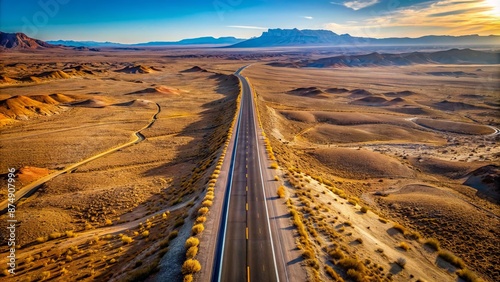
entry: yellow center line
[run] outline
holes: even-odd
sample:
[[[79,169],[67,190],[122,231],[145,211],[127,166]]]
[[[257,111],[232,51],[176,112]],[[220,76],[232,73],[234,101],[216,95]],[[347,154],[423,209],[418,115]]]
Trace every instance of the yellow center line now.
[[[248,192],[248,186],[246,186],[246,192]]]
[[[246,203],[246,209],[248,212],[248,203]]]
[[[249,236],[248,227],[246,227],[246,238],[248,241]]]
[[[247,282],[250,282],[250,268],[251,267],[247,266]]]

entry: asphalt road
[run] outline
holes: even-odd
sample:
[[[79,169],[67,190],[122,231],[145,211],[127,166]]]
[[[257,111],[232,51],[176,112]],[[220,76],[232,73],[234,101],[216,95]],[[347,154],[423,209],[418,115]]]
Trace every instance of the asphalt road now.
[[[264,185],[257,136],[256,122],[251,91],[248,83],[245,78],[238,74],[243,68],[235,72],[242,84],[242,100],[239,120],[236,130],[236,143],[234,148],[225,199],[223,206],[221,225],[219,232],[218,245],[215,257],[212,281],[251,281],[268,282],[279,281],[279,276],[276,264],[276,257],[271,232],[268,209],[264,192]]]

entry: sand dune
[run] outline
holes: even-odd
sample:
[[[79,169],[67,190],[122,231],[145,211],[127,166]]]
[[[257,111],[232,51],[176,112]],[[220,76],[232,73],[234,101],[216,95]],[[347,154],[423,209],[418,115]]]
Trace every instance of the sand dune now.
[[[329,88],[325,90],[327,92],[333,94],[340,94],[344,93],[349,92],[349,90],[344,88]]]
[[[389,101],[383,97],[379,96],[369,96],[371,97],[367,97],[361,98],[351,102],[351,104],[357,105],[372,106],[380,106],[384,105]]]
[[[384,93],[385,96],[390,97],[404,97],[409,96],[417,94],[416,93],[412,91],[405,90],[405,91],[392,92],[388,92]]]
[[[153,101],[142,99],[135,99],[130,101],[121,103],[113,104],[113,106],[119,106],[134,107],[149,108],[155,107],[155,103]]]
[[[440,139],[434,133],[423,132],[413,129],[394,125],[384,124],[359,125],[355,126],[342,126],[327,124],[321,124],[303,134],[304,138],[313,143],[319,144],[342,143],[378,142],[389,142],[393,141],[398,142],[426,142],[439,141]]]
[[[182,72],[188,73],[191,72],[208,72],[207,70],[202,68],[198,66],[192,66],[194,67],[181,71]]]
[[[72,106],[78,107],[97,108],[102,108],[108,106],[109,104],[102,100],[98,99],[85,99],[87,100],[79,101],[69,104]]]
[[[15,119],[27,119],[30,117],[40,115],[51,115],[59,113],[61,109],[57,104],[53,104],[55,100],[52,97],[48,96],[42,98],[41,95],[35,98],[27,97],[29,96],[17,95],[4,100],[0,101],[0,114],[1,114],[8,118]],[[49,101],[52,103],[47,103],[42,101]]]
[[[16,81],[18,80],[9,77],[7,76],[0,75],[0,83],[5,84],[9,84],[18,82]]]
[[[327,98],[328,96],[320,89],[316,87],[308,87],[306,88],[297,88],[289,91],[286,93],[293,95],[305,97],[322,98]]]
[[[355,179],[361,179],[365,177],[373,178],[374,177],[411,177],[413,174],[412,170],[403,165],[397,160],[382,154],[377,153],[365,150],[360,150],[341,148],[333,148],[329,149],[320,149],[313,152],[311,155],[333,170],[342,177],[349,177]]]
[[[494,133],[493,129],[487,126],[469,123],[430,119],[420,118],[415,120],[415,124],[416,123],[422,126],[430,128],[435,130],[455,133],[473,135],[485,135]]]
[[[458,179],[464,177],[474,169],[480,166],[480,164],[476,163],[452,161],[448,161],[430,157],[426,157],[418,158],[414,157],[409,159],[411,165],[419,169],[423,172],[427,173],[446,177],[452,179]]]
[[[126,95],[137,94],[172,94],[176,95],[186,92],[180,89],[161,85],[159,86],[153,87],[129,93]]]
[[[462,102],[454,102],[446,100],[443,100],[443,101],[436,103],[435,102],[432,106],[441,110],[448,111],[472,110],[481,110],[486,109],[485,107],[477,106],[469,104]]]
[[[137,65],[133,66],[127,66],[121,69],[115,71],[118,72],[127,73],[131,74],[135,74],[139,73],[142,74],[151,73],[155,71],[153,68],[141,65]]]

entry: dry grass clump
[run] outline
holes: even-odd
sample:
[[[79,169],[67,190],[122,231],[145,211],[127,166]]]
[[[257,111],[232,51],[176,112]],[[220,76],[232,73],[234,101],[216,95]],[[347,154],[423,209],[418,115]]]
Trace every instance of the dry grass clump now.
[[[362,213],[367,213],[369,209],[367,206],[362,206],[360,210]]]
[[[278,164],[276,163],[272,163],[270,166],[270,168],[274,169],[278,169]]]
[[[208,213],[209,209],[207,207],[203,207],[199,209],[198,212],[199,215],[206,215]]]
[[[342,282],[344,281],[340,275],[331,267],[327,265],[325,265],[325,272],[335,281]]]
[[[464,268],[457,271],[456,274],[462,279],[467,282],[484,282],[484,280],[478,277],[477,274],[476,274],[468,269]]]
[[[199,239],[195,237],[190,237],[186,240],[185,245],[185,246],[187,249],[194,246],[197,247],[199,244]]]
[[[200,271],[201,269],[201,265],[198,260],[192,259],[188,259],[183,263],[182,268],[182,273],[185,275],[189,274],[193,274]]]
[[[400,242],[398,245],[398,247],[404,250],[405,251],[407,251],[411,249],[410,245],[408,243],[404,242]]]
[[[55,239],[59,238],[63,235],[62,234],[58,232],[54,232],[50,234],[49,234],[48,238],[52,240]]]
[[[405,235],[408,233],[405,227],[399,224],[400,223],[395,223],[393,226],[394,229]]]
[[[280,185],[277,191],[277,193],[280,198],[284,198],[286,193],[285,192],[285,188],[282,184],[281,187]]]
[[[203,224],[197,224],[192,227],[192,234],[195,235],[199,234],[200,233],[205,229]]]
[[[365,269],[363,263],[354,258],[344,258],[339,261],[338,264],[340,266],[347,271],[347,276],[353,280],[354,281],[365,281],[364,275]]]
[[[448,251],[444,250],[440,251],[439,250],[438,257],[439,257],[444,260],[457,267],[462,269],[465,268],[465,264],[462,260],[452,253]]]
[[[196,224],[203,223],[206,221],[206,217],[204,216],[200,216],[196,218],[196,221],[195,219]]]
[[[193,280],[193,276],[190,274],[186,275],[185,275],[183,279],[183,282],[192,282]]]
[[[407,262],[407,260],[405,258],[401,257],[397,259],[395,263],[401,267],[401,268],[405,268],[405,266]]]
[[[206,200],[202,202],[202,206],[205,207],[211,207],[213,204],[214,203],[210,200]]]
[[[429,238],[423,243],[426,245],[430,247],[436,251],[439,251],[440,249],[440,244],[438,240],[434,238]]]
[[[196,255],[198,251],[198,247],[197,246],[193,246],[189,248],[188,248],[186,252],[186,257],[189,259],[193,259]]]
[[[121,239],[124,244],[128,244],[132,242],[134,240],[130,237],[125,235],[121,237]]]

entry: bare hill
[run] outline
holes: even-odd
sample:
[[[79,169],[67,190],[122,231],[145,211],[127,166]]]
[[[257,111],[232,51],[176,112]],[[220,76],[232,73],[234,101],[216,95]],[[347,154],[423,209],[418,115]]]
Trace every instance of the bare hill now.
[[[409,168],[403,165],[397,160],[382,154],[377,153],[365,150],[358,150],[342,148],[334,148],[330,149],[320,149],[313,152],[312,155],[325,165],[336,171],[337,174],[342,177],[350,177],[356,179],[360,179],[366,177],[370,178],[379,177],[411,177],[413,174]]]
[[[51,44],[49,44],[41,40],[35,39],[29,37],[23,33],[5,33],[0,31],[0,48],[13,49],[41,49],[58,47]]]

